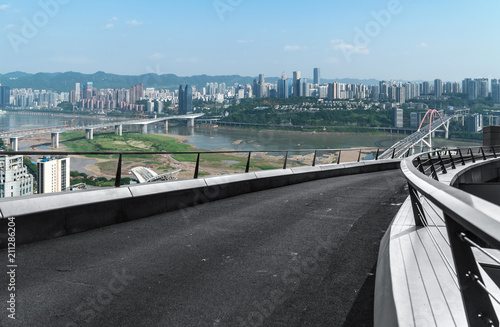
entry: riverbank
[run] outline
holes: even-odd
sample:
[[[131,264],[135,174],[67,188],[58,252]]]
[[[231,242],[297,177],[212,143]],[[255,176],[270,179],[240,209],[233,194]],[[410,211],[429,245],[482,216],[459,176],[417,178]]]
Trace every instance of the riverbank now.
[[[216,127],[212,127],[212,124],[201,124],[196,127],[209,129],[228,130],[243,130],[241,131],[249,130],[261,132],[276,132],[288,134],[297,134],[338,135],[357,135],[361,134],[370,135],[394,135],[391,133],[384,131],[366,128],[360,128],[359,131],[335,131],[336,127],[327,127],[325,131],[324,127],[319,126],[315,128],[308,127],[307,129],[300,129],[300,127],[294,127],[290,128],[286,127],[280,128],[258,127],[250,126],[247,127],[243,126],[227,126],[219,125]],[[344,127],[338,127],[338,129],[342,129]]]

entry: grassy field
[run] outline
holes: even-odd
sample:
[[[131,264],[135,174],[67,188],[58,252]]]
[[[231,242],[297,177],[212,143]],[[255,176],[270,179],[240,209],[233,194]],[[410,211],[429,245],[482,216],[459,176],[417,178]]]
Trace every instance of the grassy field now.
[[[94,140],[86,140],[84,132],[61,133],[61,138],[67,150],[77,152],[98,152],[102,151],[129,152],[148,152],[152,151],[165,152],[193,152],[198,150],[190,145],[183,143],[172,137],[162,135],[129,133],[124,133],[121,137],[111,132],[94,134]],[[200,171],[199,176],[224,173],[244,172],[247,160],[247,154],[200,154]],[[122,172],[126,175],[132,167],[143,166],[150,168],[159,173],[165,172],[176,168],[167,163],[164,155],[138,154],[140,155],[123,155]],[[96,165],[102,174],[110,176],[116,173],[118,155],[86,155],[86,157],[99,160]],[[282,161],[278,158],[252,158],[250,167],[253,171],[258,170],[275,169],[282,166]],[[174,160],[187,165],[183,170],[194,170],[197,154],[176,154],[171,156]]]

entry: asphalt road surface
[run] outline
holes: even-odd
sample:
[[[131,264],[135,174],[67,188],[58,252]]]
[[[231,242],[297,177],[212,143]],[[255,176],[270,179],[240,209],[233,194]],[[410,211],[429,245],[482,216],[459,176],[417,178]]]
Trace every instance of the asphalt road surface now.
[[[404,178],[399,170],[332,178],[247,194],[127,223],[18,247],[16,251],[15,302],[15,320],[8,318],[8,270],[5,263],[0,271],[4,270],[0,285],[0,326],[333,326],[371,326],[373,322],[373,287],[379,241],[407,194]],[[7,263],[7,251],[0,252],[1,262]]]

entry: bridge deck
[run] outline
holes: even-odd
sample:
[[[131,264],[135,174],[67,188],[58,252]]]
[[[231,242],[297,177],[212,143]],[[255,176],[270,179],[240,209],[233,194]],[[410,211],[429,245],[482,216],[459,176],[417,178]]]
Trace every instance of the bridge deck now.
[[[17,248],[17,304],[16,321],[8,321],[5,312],[0,315],[0,326],[258,326],[371,326],[373,322],[373,285],[379,242],[405,196],[404,187],[405,182],[399,170],[325,179],[238,196],[144,219],[32,244]],[[3,278],[1,290],[7,289]],[[0,256],[8,257],[3,249]]]

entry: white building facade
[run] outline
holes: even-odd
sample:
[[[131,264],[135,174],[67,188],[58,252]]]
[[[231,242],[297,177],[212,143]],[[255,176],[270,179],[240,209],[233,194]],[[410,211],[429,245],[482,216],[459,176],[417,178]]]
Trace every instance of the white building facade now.
[[[37,163],[38,169],[38,194],[47,193],[54,193],[69,190],[70,186],[70,157],[57,157],[55,158],[47,158],[39,159]]]
[[[0,156],[0,198],[5,198],[29,195],[33,194],[33,175],[30,174],[27,167],[23,163],[23,156]]]

